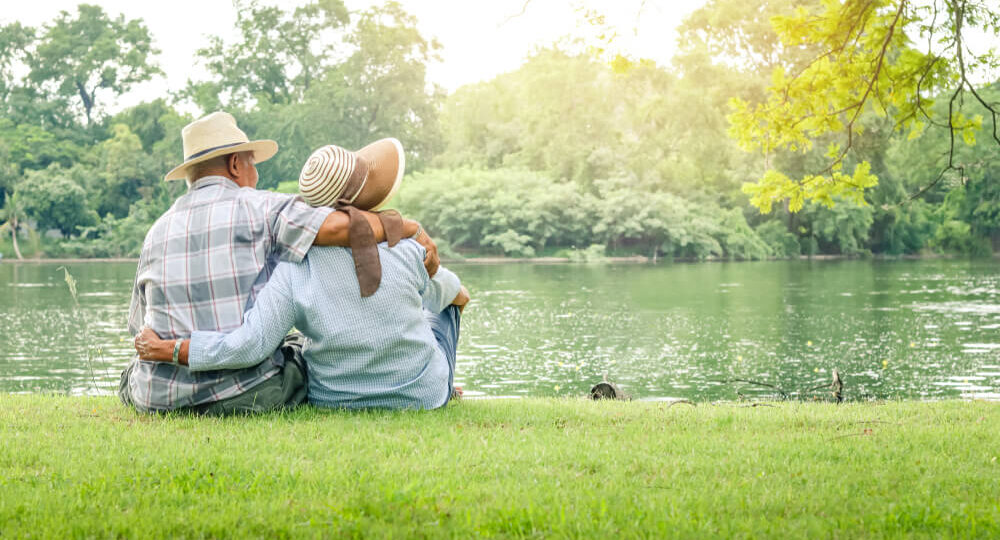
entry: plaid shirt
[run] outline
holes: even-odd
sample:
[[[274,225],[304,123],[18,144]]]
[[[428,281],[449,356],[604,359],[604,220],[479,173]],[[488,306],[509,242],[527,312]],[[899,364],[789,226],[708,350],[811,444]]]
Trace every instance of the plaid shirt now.
[[[244,310],[249,309],[279,260],[297,262],[302,260],[331,209],[310,207],[300,197],[240,187],[227,178],[214,176],[200,179],[152,226],[144,241],[131,300],[128,328],[133,337],[148,325],[164,339],[188,338],[195,330],[226,332],[242,326]],[[194,373],[182,366],[160,362],[149,362],[136,359],[128,384],[132,399],[139,410],[168,410],[208,403],[239,395],[278,373],[284,363],[281,354],[277,353],[248,368]]]

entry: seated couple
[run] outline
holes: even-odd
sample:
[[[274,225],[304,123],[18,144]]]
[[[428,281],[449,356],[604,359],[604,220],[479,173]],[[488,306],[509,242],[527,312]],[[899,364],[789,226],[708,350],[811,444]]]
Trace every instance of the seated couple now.
[[[355,152],[329,145],[316,151],[304,167],[299,182],[302,197],[257,190],[256,164],[270,158],[278,151],[274,141],[249,141],[230,114],[214,113],[187,125],[182,132],[185,162],[166,175],[166,180],[187,179],[189,188],[149,230],[142,249],[130,307],[129,324],[138,355],[123,372],[118,393],[123,402],[145,412],[185,409],[209,415],[291,408],[307,400],[319,406],[351,408],[435,408],[446,404],[452,395],[461,310],[470,298],[455,274],[438,265],[435,245],[418,224],[393,212],[371,213],[358,208],[376,209],[395,193],[404,172],[403,148],[395,139],[384,139]]]

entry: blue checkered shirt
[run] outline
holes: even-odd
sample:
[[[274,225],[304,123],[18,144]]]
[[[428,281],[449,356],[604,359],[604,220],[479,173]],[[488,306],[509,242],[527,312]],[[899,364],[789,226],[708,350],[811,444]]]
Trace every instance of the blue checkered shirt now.
[[[131,300],[128,327],[133,337],[148,325],[163,339],[187,338],[195,330],[228,331],[240,327],[244,314],[269,279],[278,261],[298,262],[304,258],[331,208],[312,208],[299,197],[240,187],[228,178],[213,176],[197,180],[149,230],[142,249]],[[133,402],[139,410],[167,410],[204,404],[239,395],[278,373],[284,359],[272,349],[260,355],[252,365],[238,370],[194,372],[185,367],[167,363],[136,360],[128,383]]]
[[[439,313],[452,303],[461,287],[458,277],[442,266],[431,279],[423,265],[425,249],[412,239],[404,239],[391,249],[384,242],[378,246],[383,278],[377,291],[371,297],[361,297],[350,249],[331,247],[313,248],[303,262],[296,264],[280,263],[252,309],[247,312],[244,325],[230,334],[197,331],[192,334],[188,359],[192,371],[249,366],[263,353],[275,349],[293,325],[309,339],[302,352],[308,369],[308,393],[310,404],[341,408],[406,408],[429,409],[442,406],[448,399],[450,368],[427,319],[428,312]]]

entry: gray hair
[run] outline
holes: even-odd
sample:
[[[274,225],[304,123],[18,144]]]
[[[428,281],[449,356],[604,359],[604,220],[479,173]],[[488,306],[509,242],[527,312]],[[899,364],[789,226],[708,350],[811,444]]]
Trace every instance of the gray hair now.
[[[187,171],[187,183],[189,187],[197,180],[212,173],[216,173],[221,170],[227,170],[230,157],[234,154],[230,153],[214,157],[204,161],[191,165]],[[252,150],[236,153],[244,163],[249,163],[250,158],[253,154]]]

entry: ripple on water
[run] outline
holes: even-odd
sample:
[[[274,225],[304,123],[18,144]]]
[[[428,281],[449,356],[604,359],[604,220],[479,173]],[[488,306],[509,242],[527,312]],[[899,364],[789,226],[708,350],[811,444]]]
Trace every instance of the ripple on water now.
[[[1000,393],[991,389],[987,391],[978,391],[968,392],[964,391],[960,394],[962,399],[970,399],[990,401],[1000,401]]]
[[[979,302],[951,301],[953,302],[924,303],[912,304],[911,308],[917,311],[925,311],[943,313],[964,313],[985,315],[986,314],[1000,314],[1000,304]]]

